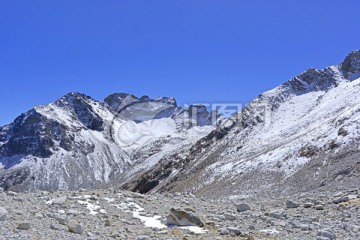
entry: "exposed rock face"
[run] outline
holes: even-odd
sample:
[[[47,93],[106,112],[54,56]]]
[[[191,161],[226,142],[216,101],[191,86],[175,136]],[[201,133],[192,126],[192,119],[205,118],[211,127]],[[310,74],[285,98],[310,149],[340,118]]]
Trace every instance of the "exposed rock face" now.
[[[340,66],[341,66],[341,70],[342,70],[348,74],[348,76],[351,74],[359,74],[360,70],[360,50],[356,50],[358,51],[353,51],[348,55]]]
[[[7,141],[1,146],[1,155],[6,156],[23,155],[32,154],[38,157],[47,157],[51,155],[51,148],[54,144],[53,139],[59,139],[61,136],[62,126],[46,119],[42,115],[38,113],[34,110],[30,110],[27,114],[23,114],[16,119],[10,128],[10,132],[14,133],[7,137]],[[14,163],[10,162],[7,164],[5,164],[5,168],[10,168]]]
[[[175,114],[178,109],[176,102],[174,98],[163,97],[155,99],[151,99],[147,96],[143,96],[139,98],[133,95],[129,94],[120,93],[116,93],[109,96],[104,99],[105,106],[108,106],[109,108],[116,116],[118,118],[126,120],[132,120],[138,122],[154,119],[158,119],[163,118],[170,117]]]

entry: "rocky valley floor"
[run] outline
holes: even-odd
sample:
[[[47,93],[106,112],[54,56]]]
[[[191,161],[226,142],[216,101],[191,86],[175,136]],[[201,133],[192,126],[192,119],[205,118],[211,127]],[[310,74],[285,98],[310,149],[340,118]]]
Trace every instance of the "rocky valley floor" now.
[[[0,239],[136,239],[140,240],[157,239],[300,239],[360,239],[360,193],[358,189],[335,193],[312,193],[295,195],[285,199],[276,199],[270,197],[266,199],[241,199],[233,200],[225,199],[217,200],[198,198],[193,195],[169,194],[142,195],[131,192],[109,189],[88,191],[84,190],[68,192],[52,192],[24,193],[6,192],[0,193]]]

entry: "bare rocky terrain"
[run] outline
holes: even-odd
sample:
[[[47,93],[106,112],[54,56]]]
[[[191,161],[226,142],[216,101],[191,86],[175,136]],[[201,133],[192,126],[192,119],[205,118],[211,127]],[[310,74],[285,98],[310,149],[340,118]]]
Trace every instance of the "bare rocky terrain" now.
[[[160,239],[297,239],[316,239],[320,240],[333,239],[360,239],[360,191],[356,189],[342,192],[320,192],[304,194],[296,194],[285,199],[272,197],[260,199],[250,198],[245,198],[233,200],[225,198],[219,199],[199,198],[191,194],[170,193],[145,195],[121,190],[108,189],[90,191],[84,190],[67,192],[63,191],[53,192],[42,191],[29,193],[4,192],[0,194],[0,239],[135,239],[139,240]]]

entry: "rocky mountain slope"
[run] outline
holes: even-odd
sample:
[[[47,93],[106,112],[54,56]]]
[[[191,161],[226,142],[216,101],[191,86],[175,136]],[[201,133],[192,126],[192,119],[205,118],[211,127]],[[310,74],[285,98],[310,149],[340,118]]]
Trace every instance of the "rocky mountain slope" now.
[[[86,95],[78,93],[69,93],[58,100],[47,105],[36,107],[21,115],[12,123],[0,128],[0,187],[6,190],[31,191],[38,189],[65,190],[83,188],[97,188],[116,178],[150,168],[161,158],[172,152],[189,148],[193,143],[213,130],[213,115],[203,106],[191,106],[186,109],[178,107],[174,98],[165,98],[151,99],[146,96],[139,98],[130,94],[116,93],[105,98],[103,102],[99,102]]]
[[[190,192],[200,196],[236,199],[250,196],[289,195],[300,192],[323,191],[336,191],[348,188],[358,188],[360,184],[360,81],[360,51],[354,51],[349,54],[341,64],[320,70],[309,69],[278,87],[260,95],[251,102],[236,116],[229,120],[181,154],[176,153],[159,161],[155,166],[137,179],[122,185],[123,188],[141,192]],[[171,174],[164,177],[164,173],[171,170]]]

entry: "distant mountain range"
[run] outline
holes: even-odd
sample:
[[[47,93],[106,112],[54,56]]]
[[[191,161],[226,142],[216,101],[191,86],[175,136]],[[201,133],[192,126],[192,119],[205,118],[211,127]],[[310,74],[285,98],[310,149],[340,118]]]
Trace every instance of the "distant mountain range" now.
[[[0,127],[0,188],[31,192],[37,189],[61,189],[96,188],[110,186],[119,187],[143,193],[170,191],[192,192],[204,196],[238,198],[249,195],[283,194],[324,189],[334,190],[359,186],[360,164],[360,51],[352,51],[341,64],[320,70],[309,69],[281,85],[258,96],[234,116],[228,119],[222,119],[217,112],[209,112],[205,106],[196,105],[185,108],[178,107],[174,98],[163,98],[151,99],[146,96],[140,97],[122,93],[111,94],[101,103],[81,93],[70,93],[50,104],[36,107],[16,118],[12,124]]]

